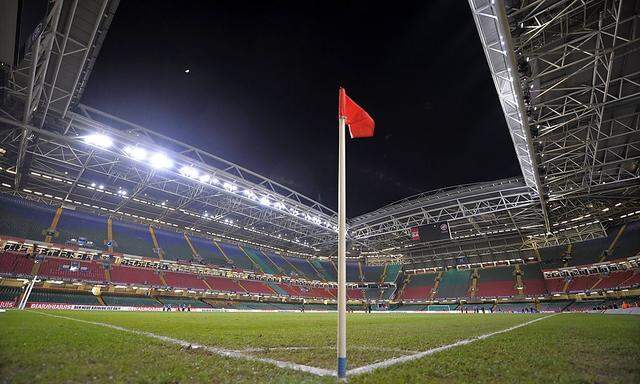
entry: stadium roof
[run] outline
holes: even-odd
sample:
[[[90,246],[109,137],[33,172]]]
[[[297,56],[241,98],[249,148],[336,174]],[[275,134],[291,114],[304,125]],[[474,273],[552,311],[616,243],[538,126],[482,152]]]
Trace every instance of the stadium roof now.
[[[518,251],[605,236],[605,227],[640,213],[639,182],[640,137],[638,31],[631,26],[639,20],[631,2],[594,2],[538,1],[517,7],[502,1],[469,1],[522,170],[522,177],[453,187],[419,194],[350,220],[351,256],[363,255],[418,264],[426,260],[451,260],[480,254],[501,260]],[[203,235],[247,242],[300,255],[333,255],[336,241],[336,213],[325,206],[267,178],[184,143],[77,102],[117,5],[117,1],[53,2],[42,33],[23,63],[9,71],[10,82],[3,89],[0,122],[0,191],[125,219],[146,222]],[[453,239],[424,243],[411,242],[410,227],[448,220]],[[72,45],[84,41],[84,49]]]

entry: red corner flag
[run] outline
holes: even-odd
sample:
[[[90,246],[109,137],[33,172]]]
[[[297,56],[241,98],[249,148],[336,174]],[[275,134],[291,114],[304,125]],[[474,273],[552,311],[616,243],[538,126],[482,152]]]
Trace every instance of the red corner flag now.
[[[369,114],[349,97],[346,94],[345,89],[341,87],[339,90],[339,116],[344,116],[349,127],[349,131],[352,138],[372,137],[374,134],[374,129],[375,125],[374,121]]]

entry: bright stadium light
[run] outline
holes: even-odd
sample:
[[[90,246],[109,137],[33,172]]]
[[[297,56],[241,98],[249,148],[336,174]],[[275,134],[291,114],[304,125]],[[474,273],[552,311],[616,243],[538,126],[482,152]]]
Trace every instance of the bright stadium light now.
[[[113,140],[109,137],[105,135],[101,134],[92,134],[84,138],[84,142],[90,145],[96,146],[102,148],[108,148],[112,146],[113,144]]]
[[[141,161],[147,158],[147,151],[143,148],[135,146],[126,146],[123,151],[130,158],[136,160]]]
[[[180,170],[180,172],[183,176],[191,178],[197,178],[199,174],[198,170],[190,166],[183,166]]]
[[[160,169],[167,169],[172,167],[173,166],[173,162],[166,154],[159,152],[154,154],[153,154],[150,159],[150,164],[153,168]]]
[[[264,196],[260,198],[260,204],[265,206],[269,206],[272,204],[267,196]]]
[[[199,178],[199,181],[203,183],[206,183],[210,181],[211,177],[210,175],[205,173],[206,174],[202,174]]]

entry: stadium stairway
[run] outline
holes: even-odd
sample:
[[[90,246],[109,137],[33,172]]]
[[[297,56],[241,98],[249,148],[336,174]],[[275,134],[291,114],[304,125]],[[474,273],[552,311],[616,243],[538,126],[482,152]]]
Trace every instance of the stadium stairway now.
[[[398,278],[398,277],[401,272],[401,265],[399,264],[386,264],[385,267],[384,273],[382,277],[382,281],[386,283],[395,283]]]
[[[323,282],[327,282],[328,281],[327,277],[327,273],[325,269],[320,261],[316,259],[311,259],[310,262],[320,277]]]
[[[287,297],[285,296],[289,296],[288,292],[283,289],[277,284],[273,282],[267,282],[267,284],[277,295]]]
[[[268,252],[266,252],[260,251],[264,258],[272,268],[274,270],[274,274],[284,275],[285,274],[282,268],[276,264]]]
[[[429,299],[432,300],[435,298],[437,293],[440,288],[440,284],[442,279],[443,273],[443,271],[441,271],[437,274],[433,288],[430,293]]]
[[[473,269],[471,279],[471,283],[470,285],[468,295],[469,293],[469,297],[474,298],[476,297],[478,280],[478,269]]]
[[[224,254],[226,259],[231,260],[230,265],[237,269],[241,269],[249,271],[260,271],[259,267],[249,258],[239,246],[222,242],[215,242],[219,248]]]
[[[155,229],[151,226],[147,226],[152,240],[153,245],[153,249],[156,251],[157,255],[160,260],[163,260],[165,255],[164,252],[160,246],[155,233]]]
[[[314,272],[317,279],[318,279],[321,281],[326,281],[326,279],[324,277],[316,267],[312,261],[308,259],[307,258],[307,263],[310,265]]]
[[[519,295],[523,295],[524,293],[524,286],[522,276],[522,272],[519,264],[516,264],[515,267],[516,288],[518,296]]]
[[[261,257],[259,252],[252,248],[247,246],[240,246],[240,248],[245,254],[258,268],[258,270],[268,274],[276,274],[275,269],[273,268]]]

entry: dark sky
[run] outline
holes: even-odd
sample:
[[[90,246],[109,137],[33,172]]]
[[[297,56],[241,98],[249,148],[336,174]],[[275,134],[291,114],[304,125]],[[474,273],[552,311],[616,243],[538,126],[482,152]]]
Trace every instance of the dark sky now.
[[[467,2],[446,0],[387,3],[368,1],[135,1],[121,2],[96,63],[82,102],[198,147],[275,180],[335,209],[337,188],[337,88],[342,84],[352,98],[367,109],[376,122],[376,137],[348,142],[348,218],[367,212],[388,203],[427,190],[464,183],[490,180],[518,175],[519,169]]]

